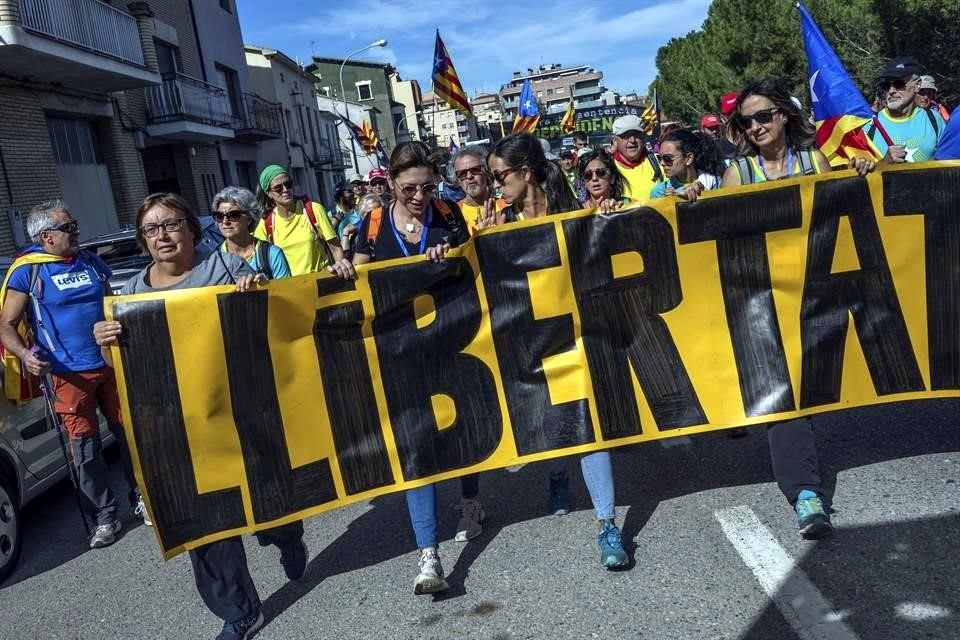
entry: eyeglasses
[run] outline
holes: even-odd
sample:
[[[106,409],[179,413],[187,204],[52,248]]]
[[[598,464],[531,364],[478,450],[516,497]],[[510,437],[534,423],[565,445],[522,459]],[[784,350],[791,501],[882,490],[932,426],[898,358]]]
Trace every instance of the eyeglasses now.
[[[286,190],[292,191],[294,185],[291,180],[287,180],[276,185],[270,187],[269,190],[279,194]]]
[[[478,165],[455,172],[455,175],[458,180],[463,180],[470,176],[481,176],[485,173],[482,165]]]
[[[881,80],[878,86],[880,93],[885,94],[892,88],[899,91],[905,90],[907,85],[915,79],[913,78],[899,78],[897,79],[887,79]]]
[[[519,170],[516,168],[509,168],[509,167],[501,172],[494,171],[493,176],[494,180],[498,183],[503,184],[508,176],[514,173]]]
[[[665,166],[671,166],[676,161],[678,161],[684,156],[680,155],[675,156],[670,154],[662,154],[660,157],[661,163]]]
[[[606,167],[602,167],[595,170],[590,170],[584,171],[583,176],[584,181],[591,181],[595,178],[600,179],[604,179],[608,178],[611,174],[610,170]]]
[[[384,188],[388,185],[386,180],[376,180],[369,183],[369,186],[373,188]]]
[[[57,231],[68,234],[76,234],[79,230],[79,222],[75,220],[71,220],[56,226],[46,228],[40,231],[43,232]]]
[[[398,183],[399,190],[405,197],[410,198],[414,197],[419,193],[429,196],[431,194],[436,190],[438,185],[435,183],[427,183],[419,185],[403,185]]]
[[[778,107],[761,110],[749,115],[743,114],[736,117],[736,122],[739,127],[744,130],[748,130],[752,125],[753,120],[760,125],[769,124],[773,119],[773,115],[779,111]]]
[[[635,130],[630,130],[632,131],[627,131],[621,134],[616,135],[615,137],[619,137],[625,140],[632,139],[643,140],[643,133]]]
[[[213,212],[211,215],[218,224],[222,224],[226,220],[233,222],[239,221],[244,217],[248,215],[247,212],[240,210],[233,210],[225,212]]]
[[[161,228],[168,234],[181,231],[187,218],[175,218],[177,219],[168,220],[161,223],[149,223],[139,227],[143,236],[149,238],[156,237],[160,232]]]

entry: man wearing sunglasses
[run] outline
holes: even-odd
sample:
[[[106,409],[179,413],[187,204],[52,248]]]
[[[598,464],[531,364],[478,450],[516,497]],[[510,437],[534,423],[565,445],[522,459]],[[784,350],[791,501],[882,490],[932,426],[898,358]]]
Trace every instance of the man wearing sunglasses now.
[[[613,153],[617,169],[624,180],[624,196],[639,201],[645,201],[649,199],[650,192],[657,183],[662,180],[662,170],[654,157],[647,153],[644,141],[644,126],[640,117],[632,114],[619,117],[613,122]]]
[[[924,68],[912,57],[898,57],[889,61],[880,74],[877,81],[877,94],[882,106],[876,117],[880,124],[869,124],[865,130],[887,162],[919,162],[932,159],[934,151],[946,124],[938,111],[917,106],[915,100],[921,84],[920,78]]]
[[[478,228],[479,221],[484,212],[484,206],[486,202],[494,197],[490,189],[490,175],[487,167],[486,158],[487,150],[482,145],[462,148],[455,157],[453,164],[455,177],[459,186],[465,194],[458,204],[465,219],[470,227],[471,233],[475,233]],[[495,199],[494,209],[498,213],[508,205],[503,199]]]
[[[34,244],[14,262],[4,283],[0,311],[0,339],[8,352],[19,357],[28,373],[49,380],[55,400],[53,408],[67,437],[77,475],[77,486],[88,502],[96,527],[88,545],[93,549],[113,544],[121,527],[116,499],[110,487],[108,467],[104,459],[97,409],[103,414],[121,449],[120,457],[130,501],[135,513],[146,520],[146,512],[135,482],[121,422],[120,404],[113,369],[106,364],[93,335],[93,323],[104,320],[103,301],[110,294],[109,279],[112,271],[97,255],[79,248],[79,225],[61,199],[40,203],[31,210],[26,223],[28,233]],[[36,346],[31,349],[18,330],[25,315]]]

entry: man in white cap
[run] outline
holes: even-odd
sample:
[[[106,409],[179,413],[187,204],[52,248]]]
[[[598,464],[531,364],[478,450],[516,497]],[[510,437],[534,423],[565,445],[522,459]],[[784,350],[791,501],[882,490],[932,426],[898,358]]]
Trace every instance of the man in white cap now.
[[[941,103],[937,102],[938,90],[933,77],[929,75],[920,75],[919,85],[915,99],[915,104],[919,107],[938,111],[946,122],[950,115],[948,109]]]
[[[613,154],[617,168],[624,180],[624,196],[641,201],[649,200],[651,191],[657,182],[661,181],[663,174],[658,162],[652,155],[647,153],[644,143],[644,128],[641,118],[636,115],[631,114],[618,117],[613,123]]]

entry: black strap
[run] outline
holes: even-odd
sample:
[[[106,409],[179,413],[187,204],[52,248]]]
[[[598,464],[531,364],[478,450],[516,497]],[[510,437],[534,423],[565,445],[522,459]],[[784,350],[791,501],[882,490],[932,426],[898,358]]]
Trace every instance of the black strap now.
[[[935,116],[932,109],[928,108],[923,108],[926,113],[931,125],[933,128],[936,136],[939,137],[939,125]]]
[[[744,156],[741,156],[734,159],[734,163],[737,168],[742,185],[753,184],[755,176],[752,164],[749,162],[748,158]]]
[[[257,241],[256,248],[258,262],[260,269],[260,271],[267,279],[272,280],[274,277],[269,259],[269,252],[270,244],[265,241]]]
[[[663,180],[663,175],[659,164],[656,160],[653,153],[647,153],[647,159],[649,163],[650,163],[654,173],[654,181],[659,182]]]
[[[215,251],[222,266],[230,279],[230,284],[236,284],[236,280],[226,262],[223,256],[224,251],[223,251],[218,247]]]

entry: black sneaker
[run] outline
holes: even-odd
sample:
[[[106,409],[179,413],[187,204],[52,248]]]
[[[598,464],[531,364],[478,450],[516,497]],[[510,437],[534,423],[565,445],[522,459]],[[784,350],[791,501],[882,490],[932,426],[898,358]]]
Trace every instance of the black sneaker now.
[[[237,621],[224,623],[223,629],[215,640],[248,640],[253,637],[262,627],[264,623],[264,617],[262,611],[259,611],[246,618]]]
[[[305,544],[302,539],[295,544],[289,547],[281,548],[280,561],[286,575],[289,580],[299,580],[304,574],[306,569],[308,552]]]
[[[551,473],[549,476],[549,491],[548,510],[551,515],[564,515],[568,514],[570,509],[569,490],[569,480],[566,472]]]

